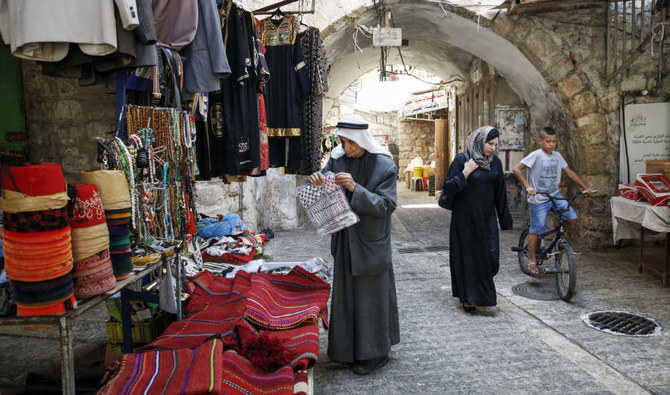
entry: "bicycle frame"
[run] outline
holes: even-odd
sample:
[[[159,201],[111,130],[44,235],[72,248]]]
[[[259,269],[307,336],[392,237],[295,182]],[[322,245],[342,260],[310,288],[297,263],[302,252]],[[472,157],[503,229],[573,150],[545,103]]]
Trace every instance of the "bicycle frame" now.
[[[563,240],[565,234],[564,229],[564,224],[565,220],[562,218],[562,214],[569,211],[571,208],[572,202],[580,195],[584,193],[580,192],[575,193],[567,198],[558,198],[542,192],[539,193],[548,197],[552,204],[552,211],[558,218],[559,224],[554,228],[540,234],[538,236],[540,243],[540,248],[543,260],[547,258],[547,254],[557,249],[559,241]],[[547,248],[543,244],[543,239],[547,236],[552,234],[556,232],[556,236]],[[556,204],[556,200],[565,200],[569,203],[566,208],[561,211]]]

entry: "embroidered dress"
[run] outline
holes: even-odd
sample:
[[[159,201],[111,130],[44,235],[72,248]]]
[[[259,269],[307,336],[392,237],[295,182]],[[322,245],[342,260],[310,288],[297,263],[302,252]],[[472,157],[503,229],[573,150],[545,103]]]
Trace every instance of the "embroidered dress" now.
[[[298,35],[308,73],[311,88],[302,105],[301,118],[303,157],[301,162],[300,173],[308,175],[320,170],[322,157],[321,144],[323,131],[322,112],[322,104],[323,94],[328,91],[327,68],[327,57],[319,29],[310,26],[307,30]]]
[[[248,172],[260,166],[260,144],[257,87],[257,78],[254,64],[256,45],[253,31],[255,25],[252,14],[232,3],[221,8],[221,16],[226,53],[231,69],[231,76],[221,81],[221,92],[210,92],[210,152],[214,175],[237,174]]]
[[[284,166],[297,170],[300,166],[300,158],[302,158],[300,121],[301,99],[309,92],[309,82],[300,44],[297,40],[297,30],[295,24],[295,19],[292,15],[277,21],[267,18],[260,22],[260,31],[261,41],[266,49],[265,57],[272,77],[267,84],[266,109],[270,151],[270,166],[278,167]]]

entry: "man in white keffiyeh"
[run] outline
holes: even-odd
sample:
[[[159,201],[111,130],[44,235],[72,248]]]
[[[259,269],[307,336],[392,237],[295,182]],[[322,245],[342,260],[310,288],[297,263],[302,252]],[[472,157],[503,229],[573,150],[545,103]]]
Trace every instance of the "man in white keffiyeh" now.
[[[314,185],[322,185],[325,178],[323,174],[329,171],[335,173],[335,184],[344,187],[352,210],[359,216],[361,222],[332,234],[331,249],[334,259],[334,272],[328,352],[329,358],[334,361],[353,363],[353,372],[357,374],[367,374],[385,365],[392,345],[399,343],[399,322],[394,278],[391,255],[391,216],[397,206],[396,183],[398,170],[388,150],[378,144],[369,133],[367,124],[359,115],[344,117],[338,124],[337,136],[342,144],[334,149],[328,162],[322,170],[311,175],[308,180]]]

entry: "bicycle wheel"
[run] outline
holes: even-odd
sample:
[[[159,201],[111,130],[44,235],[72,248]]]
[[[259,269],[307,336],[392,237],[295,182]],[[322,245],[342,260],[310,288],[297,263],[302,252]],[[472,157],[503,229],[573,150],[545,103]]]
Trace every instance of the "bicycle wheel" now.
[[[576,289],[576,260],[574,252],[568,242],[564,240],[559,240],[558,251],[556,255],[556,284],[559,297],[565,301],[569,301],[574,296]]]
[[[522,272],[528,275],[532,275],[528,268],[529,257],[528,246],[528,241],[529,229],[526,229],[521,233],[518,244],[519,249],[518,254],[519,265]]]

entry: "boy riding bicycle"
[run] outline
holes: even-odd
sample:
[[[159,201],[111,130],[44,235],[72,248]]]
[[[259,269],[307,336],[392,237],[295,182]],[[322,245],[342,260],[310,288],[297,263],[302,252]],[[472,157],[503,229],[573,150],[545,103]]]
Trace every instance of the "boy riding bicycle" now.
[[[564,170],[569,178],[590,193],[595,191],[585,184],[576,173],[569,168],[567,163],[559,152],[555,151],[557,135],[552,127],[544,127],[540,132],[539,143],[540,149],[534,151],[524,158],[513,170],[514,174],[526,189],[530,211],[530,226],[528,243],[529,257],[528,269],[534,275],[539,274],[535,253],[539,236],[545,229],[549,211],[553,211],[558,215],[548,197],[537,192],[546,193],[554,197],[563,198],[558,189],[561,177],[561,170]],[[564,230],[571,228],[577,220],[577,213],[571,208],[560,215],[565,221]],[[559,210],[565,210],[568,205],[568,201],[558,199],[554,201]],[[524,169],[528,169],[528,179],[524,175]]]

